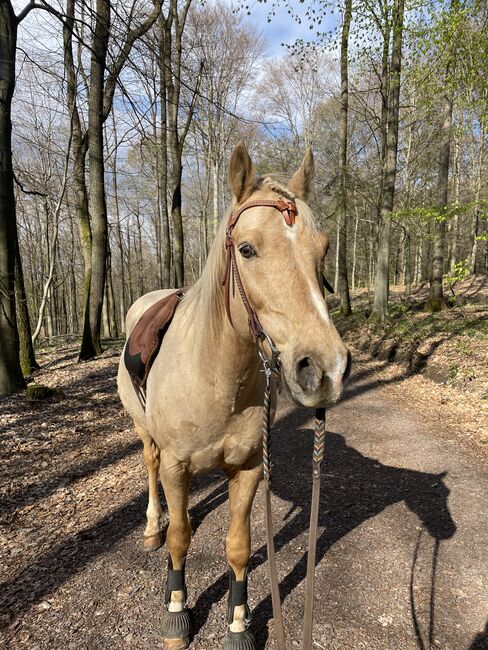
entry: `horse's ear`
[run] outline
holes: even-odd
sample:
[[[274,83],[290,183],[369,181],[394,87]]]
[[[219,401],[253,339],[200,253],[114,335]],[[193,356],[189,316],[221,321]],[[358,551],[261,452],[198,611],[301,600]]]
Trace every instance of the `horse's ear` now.
[[[255,173],[253,165],[245,144],[241,140],[234,148],[231,157],[229,167],[229,180],[232,191],[237,202],[240,203],[246,200],[251,194],[253,189]]]
[[[307,201],[311,193],[313,184],[314,174],[314,159],[311,147],[309,147],[306,152],[300,167],[299,168],[288,183],[288,188],[299,198]]]

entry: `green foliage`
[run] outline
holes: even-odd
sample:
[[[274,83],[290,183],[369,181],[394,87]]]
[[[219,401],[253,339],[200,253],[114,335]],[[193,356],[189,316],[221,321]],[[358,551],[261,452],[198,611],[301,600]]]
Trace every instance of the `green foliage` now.
[[[471,263],[469,259],[464,259],[457,262],[453,265],[451,272],[444,275],[444,280],[448,285],[454,296],[454,287],[456,283],[461,282],[467,279],[470,275],[472,271]]]
[[[421,207],[411,207],[398,210],[393,213],[392,217],[398,220],[402,220],[413,219],[422,223],[426,223],[429,221],[435,221],[437,222],[448,221],[455,216],[465,214],[472,210],[477,204],[475,201],[462,204],[451,204],[441,208],[435,206]]]
[[[48,399],[56,397],[59,398],[63,396],[61,389],[50,387],[44,385],[38,384],[29,384],[26,389],[26,396],[27,400],[32,401],[39,401]]]
[[[448,372],[449,380],[453,382],[456,378],[458,374],[459,370],[458,364],[454,363],[450,365]]]

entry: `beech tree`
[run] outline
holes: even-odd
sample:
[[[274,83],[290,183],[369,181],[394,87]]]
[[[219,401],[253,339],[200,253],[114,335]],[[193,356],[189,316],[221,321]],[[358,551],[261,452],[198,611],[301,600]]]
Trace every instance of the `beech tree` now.
[[[400,87],[402,60],[403,28],[404,20],[404,0],[394,0],[393,8],[392,26],[393,38],[389,76],[389,90],[388,95],[386,137],[384,145],[384,158],[381,183],[381,194],[379,214],[379,234],[374,299],[372,317],[382,320],[387,316],[388,312],[391,221],[394,204],[397,162],[400,103]]]
[[[15,286],[15,270],[17,258],[18,279],[22,278],[21,264],[18,255],[18,244],[14,187],[14,177],[12,157],[12,121],[11,110],[16,80],[16,54],[18,26],[34,7],[34,3],[30,2],[17,16],[10,1],[5,0],[0,3],[0,395],[9,393],[23,386],[24,382],[19,356],[20,346],[17,322]],[[21,286],[18,295],[19,300],[24,300]]]
[[[348,203],[347,198],[347,159],[348,149],[347,145],[349,90],[348,74],[349,60],[348,56],[350,27],[352,18],[352,0],[345,0],[342,25],[340,62],[341,82],[339,137],[339,143],[340,149],[339,153],[338,202],[338,244],[337,267],[338,281],[337,285],[340,302],[341,315],[348,316],[351,312],[348,275],[347,256]]]

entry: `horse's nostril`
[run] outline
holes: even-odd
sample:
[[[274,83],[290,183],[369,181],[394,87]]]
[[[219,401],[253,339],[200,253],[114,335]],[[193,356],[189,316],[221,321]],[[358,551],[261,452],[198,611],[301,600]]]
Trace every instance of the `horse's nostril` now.
[[[349,350],[347,350],[347,362],[345,370],[343,376],[343,383],[346,383],[349,378],[351,372],[352,362],[352,358],[351,354]]]
[[[311,361],[309,357],[305,357],[298,362],[298,367],[300,370],[308,367],[311,366]]]
[[[310,357],[305,357],[297,362],[296,369],[297,380],[302,389],[308,392],[313,392],[319,387],[322,377],[317,370]]]

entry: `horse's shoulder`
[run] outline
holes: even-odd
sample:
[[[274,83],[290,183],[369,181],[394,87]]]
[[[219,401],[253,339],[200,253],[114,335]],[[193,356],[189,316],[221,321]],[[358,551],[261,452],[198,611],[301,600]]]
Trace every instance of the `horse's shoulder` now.
[[[126,317],[126,336],[129,336],[133,328],[145,311],[158,301],[175,291],[174,289],[165,289],[163,290],[156,290],[143,295],[134,302],[128,311]]]

